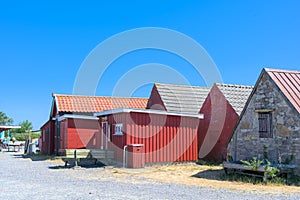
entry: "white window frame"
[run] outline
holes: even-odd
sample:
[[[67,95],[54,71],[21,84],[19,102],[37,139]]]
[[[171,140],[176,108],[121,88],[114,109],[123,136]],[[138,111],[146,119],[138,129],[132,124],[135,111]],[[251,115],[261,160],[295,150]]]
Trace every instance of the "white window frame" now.
[[[117,124],[114,124],[114,135],[123,135],[123,124],[121,123]]]

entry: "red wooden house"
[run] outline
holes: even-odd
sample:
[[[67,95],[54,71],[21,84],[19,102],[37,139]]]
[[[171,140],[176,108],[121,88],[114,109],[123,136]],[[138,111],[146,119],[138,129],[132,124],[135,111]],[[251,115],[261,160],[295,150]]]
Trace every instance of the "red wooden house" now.
[[[93,114],[101,111],[119,108],[145,108],[147,103],[148,99],[144,98],[134,98],[112,97],[87,96],[67,95],[53,94],[53,100],[50,115],[50,119],[41,127],[42,135],[42,152],[46,154],[54,154],[59,155],[64,149],[87,148],[101,148],[101,140],[99,132],[100,130],[98,120]]]
[[[147,107],[152,109],[163,110],[170,112],[175,112],[189,114],[197,114],[199,113],[204,114],[204,120],[200,120],[198,131],[198,142],[199,158],[212,161],[220,161],[225,158],[228,140],[231,136],[235,125],[242,110],[253,88],[249,86],[242,86],[223,84],[214,84],[213,88],[194,86],[162,84],[155,84],[150,95]]]
[[[200,114],[186,114],[147,109],[118,109],[116,110],[104,111],[96,114],[99,118],[99,123],[102,130],[101,135],[104,145],[101,149],[114,151],[115,161],[120,162],[126,161],[127,153],[126,148],[132,145],[143,145],[142,157],[145,163],[162,163],[171,162],[194,161],[198,160],[198,147],[197,132],[199,121],[204,116]]]
[[[219,162],[225,159],[227,154],[227,144],[233,133],[234,128],[253,88],[254,87],[249,86],[245,86],[225,84],[214,84],[209,93],[200,110],[205,116],[204,120],[200,121],[198,133],[199,137],[199,158],[210,161],[215,161]]]

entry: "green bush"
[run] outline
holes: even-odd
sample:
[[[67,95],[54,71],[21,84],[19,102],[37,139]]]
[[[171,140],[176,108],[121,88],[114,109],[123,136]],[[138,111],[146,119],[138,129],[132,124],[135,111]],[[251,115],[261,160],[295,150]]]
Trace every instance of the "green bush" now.
[[[28,138],[28,133],[15,133],[13,136],[15,137],[17,141],[26,141]],[[31,133],[31,138],[34,139],[38,138],[42,135],[39,133]]]

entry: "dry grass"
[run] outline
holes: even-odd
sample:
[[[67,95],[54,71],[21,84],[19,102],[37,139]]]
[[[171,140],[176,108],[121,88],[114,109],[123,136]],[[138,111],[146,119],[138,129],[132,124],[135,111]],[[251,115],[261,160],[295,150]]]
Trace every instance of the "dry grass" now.
[[[156,183],[169,183],[182,184],[201,187],[222,188],[233,190],[248,191],[270,193],[300,193],[300,187],[295,186],[291,186],[270,184],[265,185],[263,184],[259,184],[247,183],[239,181],[230,181],[224,180],[225,173],[222,166],[216,166],[198,165],[194,163],[187,163],[183,164],[161,165],[156,165],[147,167],[140,169],[117,168],[111,167],[106,168],[102,170],[97,170],[97,174],[93,173],[92,179],[109,179],[113,178],[115,180],[119,182],[127,182],[139,184]],[[55,162],[62,163],[62,160],[49,160],[47,161]],[[88,176],[83,176],[82,178],[86,179]]]
[[[205,166],[193,164],[177,164],[175,165],[155,166],[147,167],[143,169],[112,169],[114,176],[119,177],[126,177],[145,178],[153,180],[157,182],[166,183],[172,183],[190,185],[204,187],[220,188],[224,188],[232,190],[237,190],[273,193],[300,193],[300,187],[292,186],[283,186],[258,184],[239,182],[226,181],[221,178],[224,177],[224,172],[222,166]]]

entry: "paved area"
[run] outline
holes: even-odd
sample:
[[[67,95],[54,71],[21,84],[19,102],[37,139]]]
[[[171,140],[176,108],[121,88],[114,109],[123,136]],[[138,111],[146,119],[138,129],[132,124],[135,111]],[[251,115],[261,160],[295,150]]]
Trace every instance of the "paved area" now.
[[[273,194],[254,192],[248,192],[236,190],[217,189],[209,188],[204,185],[200,186],[191,186],[169,183],[159,183],[149,179],[126,176],[118,176],[117,172],[103,167],[79,168],[63,168],[63,163],[56,161],[33,161],[28,158],[23,158],[20,154],[16,153],[0,152],[0,200],[13,199],[46,199],[44,200],[53,199],[57,200],[62,199],[69,199],[73,200],[84,199],[173,199],[237,199],[237,200],[244,199],[293,199],[297,200],[300,199],[300,194]]]

